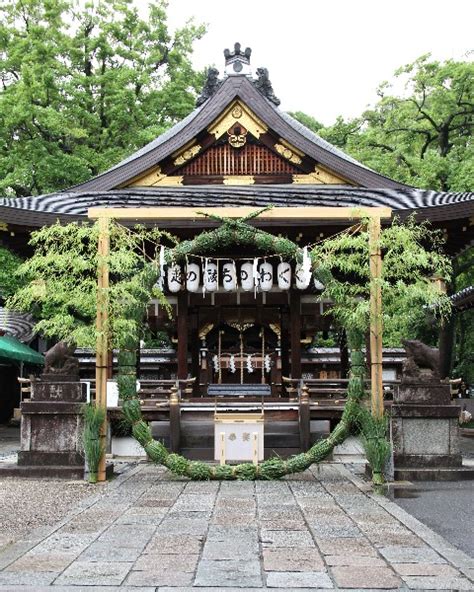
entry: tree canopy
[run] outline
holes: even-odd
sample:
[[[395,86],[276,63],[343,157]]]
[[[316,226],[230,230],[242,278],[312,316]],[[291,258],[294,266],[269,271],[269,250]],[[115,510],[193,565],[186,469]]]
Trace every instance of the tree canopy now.
[[[16,273],[22,262],[20,257],[8,249],[0,245],[0,302],[13,295],[24,283],[27,279],[23,281]]]
[[[193,107],[197,90],[202,84],[202,74],[193,70],[190,59],[193,42],[204,34],[205,28],[189,21],[172,35],[168,29],[165,0],[156,0],[150,3],[147,14],[143,17],[131,0],[108,0],[80,3],[70,0],[4,0],[0,7],[0,78],[2,89],[0,96],[0,191],[3,195],[24,196],[58,190],[89,179],[153,139],[173,123],[183,118]]]
[[[459,191],[471,190],[474,176],[474,146],[472,139],[474,124],[474,62],[449,60],[444,62],[432,60],[430,55],[424,55],[411,64],[402,67],[396,71],[393,83],[383,82],[378,89],[379,101],[356,118],[346,120],[341,117],[332,126],[324,127],[307,114],[297,112],[292,115],[326,139],[376,171],[405,183],[427,189]],[[394,87],[404,87],[404,93],[394,93]]]

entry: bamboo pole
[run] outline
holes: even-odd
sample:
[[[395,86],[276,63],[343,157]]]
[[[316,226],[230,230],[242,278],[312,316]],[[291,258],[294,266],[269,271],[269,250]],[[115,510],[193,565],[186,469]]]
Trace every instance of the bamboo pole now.
[[[99,218],[98,263],[97,304],[96,329],[97,331],[96,346],[96,406],[106,409],[107,405],[108,335],[108,311],[109,297],[108,293],[109,283],[109,269],[108,258],[110,250],[110,243],[109,218]],[[107,418],[105,414],[105,418],[100,430],[99,438],[101,446],[102,454],[98,469],[98,481],[102,482],[106,480],[106,456]]]
[[[382,418],[384,411],[382,369],[383,354],[382,356],[382,335],[383,331],[382,316],[381,274],[382,270],[382,262],[380,244],[380,233],[381,229],[380,218],[377,216],[371,216],[369,224],[369,247],[370,269],[370,343],[371,365],[371,411],[373,416],[377,418]]]

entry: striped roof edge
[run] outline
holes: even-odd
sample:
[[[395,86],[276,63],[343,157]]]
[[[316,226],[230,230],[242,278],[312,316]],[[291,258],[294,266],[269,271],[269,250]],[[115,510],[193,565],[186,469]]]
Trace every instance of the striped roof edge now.
[[[177,207],[182,206],[199,208],[212,206],[217,207],[241,206],[262,207],[270,205],[277,207],[292,206],[300,207],[311,206],[356,207],[385,206],[392,208],[395,214],[405,217],[411,213],[416,213],[420,218],[438,221],[453,219],[468,219],[474,216],[474,192],[447,193],[411,188],[389,189],[369,189],[356,187],[329,185],[261,185],[237,186],[195,185],[197,186],[132,188],[104,191],[80,191],[59,192],[46,195],[0,199],[0,219],[7,223],[29,226],[39,226],[52,223],[63,216],[84,219],[90,207]]]

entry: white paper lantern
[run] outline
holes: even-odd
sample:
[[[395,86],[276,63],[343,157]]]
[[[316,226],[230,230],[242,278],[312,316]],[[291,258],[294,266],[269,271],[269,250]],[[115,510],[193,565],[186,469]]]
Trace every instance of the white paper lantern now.
[[[241,285],[243,290],[247,291],[251,291],[254,287],[253,266],[253,262],[246,262],[242,264],[240,271],[240,279]]]
[[[204,273],[204,284],[206,291],[213,292],[218,289],[218,267],[216,263],[207,261],[205,266]]]
[[[190,292],[195,293],[199,291],[200,275],[200,266],[195,263],[188,263],[186,269],[186,289]]]
[[[228,291],[235,290],[237,286],[237,277],[235,264],[232,260],[232,262],[228,262],[224,263],[222,270],[222,284],[224,289]]]
[[[290,263],[286,262],[280,262],[277,268],[277,274],[278,286],[280,290],[286,290],[290,289],[291,285],[291,267]]]
[[[259,287],[261,291],[270,291],[273,285],[273,268],[272,264],[265,261],[265,262],[261,263],[258,269]]]
[[[311,279],[311,273],[309,269],[304,269],[302,264],[297,264],[295,271],[295,279],[296,287],[301,290],[305,290],[309,286]]]
[[[183,280],[182,273],[180,265],[171,265],[167,271],[167,283],[169,291],[173,293],[178,293],[181,289],[183,284]]]

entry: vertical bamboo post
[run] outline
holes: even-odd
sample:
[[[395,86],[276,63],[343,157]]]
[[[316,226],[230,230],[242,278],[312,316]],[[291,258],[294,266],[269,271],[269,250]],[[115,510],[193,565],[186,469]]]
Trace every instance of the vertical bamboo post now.
[[[97,335],[96,340],[96,406],[106,409],[107,405],[108,336],[109,270],[108,258],[110,250],[110,243],[109,222],[109,218],[99,218],[98,259],[97,309],[96,324]],[[106,415],[100,430],[99,438],[102,450],[102,454],[98,469],[98,481],[102,482],[106,480],[106,459],[105,452],[106,448],[107,426],[107,417]]]
[[[371,370],[371,407],[372,415],[377,418],[382,418],[384,411],[382,369],[382,335],[383,331],[382,320],[381,274],[382,270],[382,262],[380,244],[380,236],[381,226],[380,219],[377,215],[370,217],[369,228],[369,247],[370,269],[370,336]]]

